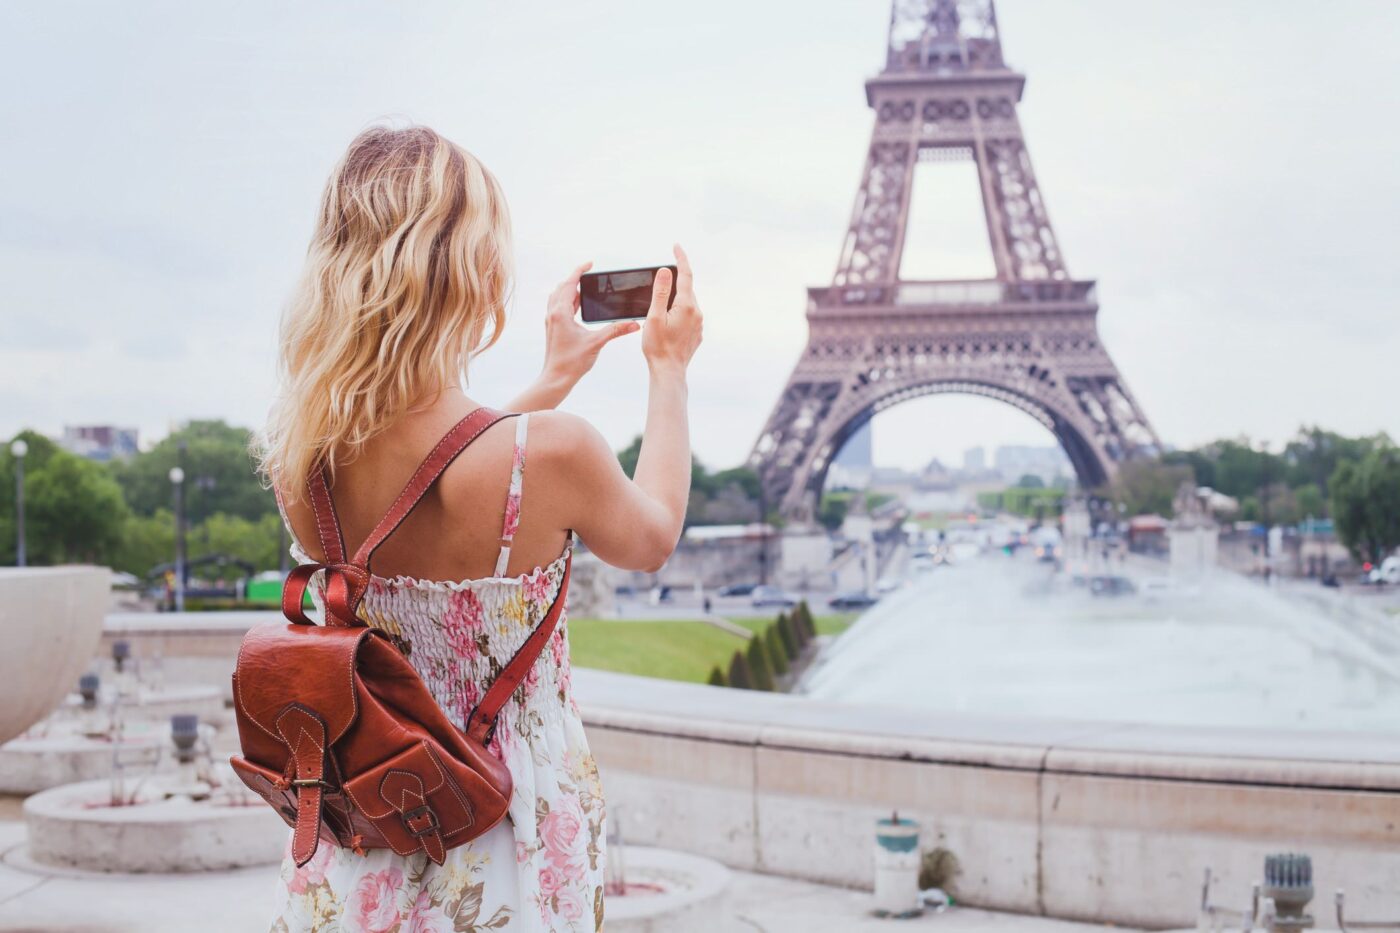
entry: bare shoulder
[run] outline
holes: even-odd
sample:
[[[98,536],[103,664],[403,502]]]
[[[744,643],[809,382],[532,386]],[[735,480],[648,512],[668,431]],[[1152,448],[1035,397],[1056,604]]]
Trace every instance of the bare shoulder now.
[[[550,410],[531,413],[528,439],[529,457],[533,464],[538,462],[580,465],[601,455],[611,457],[611,451],[601,433],[585,419],[569,413]]]

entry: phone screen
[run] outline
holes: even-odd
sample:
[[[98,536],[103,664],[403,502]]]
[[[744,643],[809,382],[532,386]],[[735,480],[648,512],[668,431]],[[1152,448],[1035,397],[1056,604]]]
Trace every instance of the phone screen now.
[[[588,323],[644,318],[649,309],[654,278],[659,268],[671,269],[672,281],[668,309],[675,299],[677,268],[673,265],[583,274],[580,280],[581,319]]]

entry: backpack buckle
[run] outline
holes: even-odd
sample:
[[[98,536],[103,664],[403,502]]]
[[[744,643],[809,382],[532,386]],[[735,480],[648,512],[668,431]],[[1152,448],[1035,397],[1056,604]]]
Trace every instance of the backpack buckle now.
[[[431,834],[439,830],[439,824],[435,814],[426,804],[401,814],[401,819],[412,836],[418,838]]]

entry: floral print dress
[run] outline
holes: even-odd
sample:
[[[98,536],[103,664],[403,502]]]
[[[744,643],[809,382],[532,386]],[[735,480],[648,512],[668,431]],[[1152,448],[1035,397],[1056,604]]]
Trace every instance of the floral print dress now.
[[[322,842],[310,862],[298,869],[290,856],[290,838],[278,881],[274,933],[333,930],[348,933],[463,933],[470,931],[594,933],[603,927],[604,803],[598,774],[571,691],[567,622],[564,617],[519,689],[504,706],[489,750],[508,765],[514,784],[508,818],[481,837],[450,850],[442,867],[421,854],[405,858],[387,849],[372,849],[363,855]],[[493,577],[455,582],[373,577],[358,614],[369,625],[386,632],[406,656],[449,717],[460,727],[488,685],[547,613],[561,585],[568,551],[550,564],[517,577],[505,577],[510,545],[519,521],[528,415],[519,415],[500,554]],[[300,563],[313,560],[293,541],[291,553]],[[320,607],[319,577],[312,596]]]

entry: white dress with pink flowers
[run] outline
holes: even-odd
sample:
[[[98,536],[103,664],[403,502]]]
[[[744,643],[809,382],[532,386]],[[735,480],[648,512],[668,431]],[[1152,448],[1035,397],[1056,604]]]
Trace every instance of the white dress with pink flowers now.
[[[468,931],[575,933],[602,929],[604,860],[604,804],[599,778],[571,692],[567,621],[561,616],[558,629],[520,687],[503,708],[490,750],[508,764],[514,783],[508,819],[474,841],[448,850],[445,865],[437,866],[422,854],[404,858],[387,849],[373,849],[363,855],[322,842],[312,860],[298,869],[288,854],[280,873],[273,931],[342,931],[348,933],[462,933]],[[522,576],[504,577],[510,547],[519,519],[528,414],[517,418],[515,450],[496,576],[456,582],[374,577],[358,611],[364,622],[387,633],[403,651],[449,717],[460,727],[486,687],[548,611],[561,584],[567,554]],[[290,553],[300,562],[312,561],[295,542]],[[313,599],[320,605],[319,583],[313,586]]]

